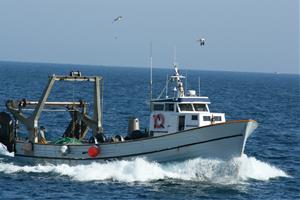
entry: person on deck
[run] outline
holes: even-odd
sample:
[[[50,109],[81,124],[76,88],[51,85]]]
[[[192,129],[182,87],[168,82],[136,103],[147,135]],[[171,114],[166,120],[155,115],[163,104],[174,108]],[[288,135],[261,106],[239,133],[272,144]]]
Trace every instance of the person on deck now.
[[[45,131],[46,131],[45,127],[41,126],[40,129],[40,141],[39,142],[43,144],[46,144],[47,142],[45,136]]]

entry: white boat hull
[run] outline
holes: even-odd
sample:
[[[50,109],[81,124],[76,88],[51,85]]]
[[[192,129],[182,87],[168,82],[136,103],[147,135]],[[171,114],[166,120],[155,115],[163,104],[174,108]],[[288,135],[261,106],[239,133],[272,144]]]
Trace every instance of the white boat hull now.
[[[87,154],[88,150],[93,144],[89,143],[78,145],[68,145],[69,150],[68,153],[63,155],[61,152],[62,145],[46,144],[33,144],[33,150],[29,152],[24,150],[25,142],[16,142],[15,147],[15,156],[18,160],[33,163],[45,163],[60,164],[64,163],[73,165],[76,164],[88,164],[92,162],[105,162],[115,160],[130,160],[139,157],[143,157],[150,161],[163,162],[181,161],[198,157],[210,158],[214,158],[226,160],[230,159],[234,157],[239,157],[243,153],[246,141],[249,136],[257,127],[257,122],[253,120],[242,120],[240,121],[234,121],[206,126],[166,135],[139,139],[113,143],[102,143],[99,145],[101,152],[97,157],[92,158]]]

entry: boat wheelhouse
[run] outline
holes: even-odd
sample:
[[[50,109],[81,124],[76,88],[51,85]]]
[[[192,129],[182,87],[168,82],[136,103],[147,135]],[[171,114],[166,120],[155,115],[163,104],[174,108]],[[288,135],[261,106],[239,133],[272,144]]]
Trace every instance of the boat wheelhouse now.
[[[226,122],[224,113],[214,113],[210,112],[209,106],[211,102],[208,97],[204,96],[197,96],[196,91],[194,90],[189,90],[185,92],[182,81],[181,79],[186,78],[179,74],[178,66],[174,64],[175,74],[168,80],[171,82],[175,82],[175,94],[173,98],[169,98],[166,94],[166,98],[161,98],[161,94],[158,99],[151,100],[151,108],[150,127],[150,131],[153,135],[157,135],[168,134],[199,127],[207,126],[213,124],[222,123]],[[163,91],[167,91],[168,84]]]
[[[213,124],[221,123],[225,122],[225,113],[214,113],[210,112],[209,108],[210,100],[206,97],[184,96],[186,97],[175,98],[177,99],[151,100],[151,113],[152,117],[150,120],[150,131],[155,135],[167,134],[199,127],[207,126]]]

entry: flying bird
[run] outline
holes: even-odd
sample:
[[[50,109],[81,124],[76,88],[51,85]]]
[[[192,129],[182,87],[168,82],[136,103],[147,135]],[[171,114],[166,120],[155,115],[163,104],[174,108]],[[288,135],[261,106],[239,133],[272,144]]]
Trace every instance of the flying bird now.
[[[200,46],[204,46],[205,44],[205,39],[204,38],[200,38],[196,41],[199,42]]]
[[[121,16],[119,16],[113,20],[113,23],[119,21],[123,19],[123,17]]]

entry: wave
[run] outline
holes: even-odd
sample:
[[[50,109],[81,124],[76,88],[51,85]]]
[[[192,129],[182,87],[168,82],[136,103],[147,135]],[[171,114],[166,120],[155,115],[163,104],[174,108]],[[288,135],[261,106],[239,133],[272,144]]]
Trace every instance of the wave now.
[[[4,144],[0,143],[0,155],[12,157],[14,156],[14,153],[12,153],[8,152],[7,148]]]
[[[64,165],[50,165],[22,166],[16,165],[13,163],[6,163],[0,160],[0,173],[12,174],[15,173],[54,173],[63,176],[67,176],[76,181],[105,181],[110,180],[122,182],[146,182],[160,180],[171,179],[193,181],[205,182],[221,184],[225,185],[232,184],[246,183],[249,180],[253,179],[263,181],[267,181],[273,178],[284,177],[289,177],[284,171],[267,163],[248,156],[244,154],[239,158],[235,158],[229,161],[225,161],[219,160],[198,158],[180,162],[162,164],[155,162],[150,162],[140,157],[130,161],[115,161],[99,164],[101,163],[92,163],[88,165],[83,165],[71,166],[63,164]],[[0,154],[11,155],[10,153],[4,151],[0,145]]]

